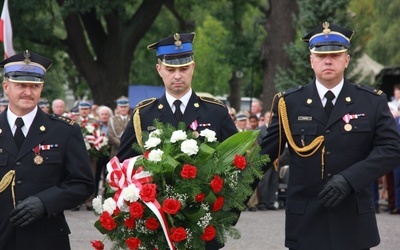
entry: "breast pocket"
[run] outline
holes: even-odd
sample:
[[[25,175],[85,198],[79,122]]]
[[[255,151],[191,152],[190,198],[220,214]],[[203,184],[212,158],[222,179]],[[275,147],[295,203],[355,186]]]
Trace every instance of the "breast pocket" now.
[[[42,184],[56,183],[62,173],[62,166],[63,168],[62,160],[60,152],[54,151],[55,152],[47,151],[42,151],[39,155],[43,158],[43,162],[39,164],[33,164],[32,173],[33,178],[35,182],[35,183],[44,185]]]
[[[8,162],[8,155],[0,155],[0,167],[6,167]]]
[[[307,145],[312,141],[313,141],[317,134],[318,130],[318,124],[314,122],[299,122],[291,124],[291,131],[293,138],[295,141],[297,145]]]
[[[371,126],[368,119],[364,120],[359,119],[357,120],[351,120],[348,124],[341,122],[340,132],[344,136],[341,136],[341,142],[343,150],[349,152],[353,152],[364,153],[369,151],[373,145],[370,143],[373,141],[372,138],[374,135],[373,131],[371,130]]]

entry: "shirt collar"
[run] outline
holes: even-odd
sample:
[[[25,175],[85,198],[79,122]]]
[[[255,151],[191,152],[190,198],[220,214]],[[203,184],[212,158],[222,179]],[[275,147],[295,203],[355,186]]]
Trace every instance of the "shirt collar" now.
[[[323,104],[325,104],[326,100],[325,96],[324,96],[328,90],[332,91],[335,96],[335,97],[332,101],[334,105],[340,92],[344,84],[344,79],[341,80],[341,82],[331,89],[326,88],[324,85],[322,85],[316,78],[316,86],[318,93],[319,96]]]
[[[24,127],[23,125],[22,130],[25,136],[26,136],[29,129],[32,124],[37,112],[38,108],[36,105],[35,107],[32,111],[27,114],[23,116],[18,116],[15,114],[9,109],[7,111],[7,118],[9,125],[13,132],[14,132],[16,128],[15,124],[15,120],[19,117],[21,117],[22,118],[24,122]]]
[[[187,106],[190,98],[192,94],[192,89],[190,89],[186,94],[179,99],[182,102],[181,107],[182,113],[184,113],[185,109]],[[175,106],[173,104],[174,101],[177,100],[176,98],[172,96],[168,93],[166,91],[166,97],[167,101],[173,112],[175,111]]]

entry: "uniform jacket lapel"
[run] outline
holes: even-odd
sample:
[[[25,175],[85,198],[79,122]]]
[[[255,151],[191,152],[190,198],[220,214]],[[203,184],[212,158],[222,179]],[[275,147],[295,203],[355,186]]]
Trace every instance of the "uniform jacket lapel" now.
[[[306,86],[305,87],[306,94],[304,95],[306,99],[302,100],[305,108],[307,110],[306,113],[314,119],[318,121],[323,124],[326,124],[328,119],[323,108],[322,104],[320,99],[315,85],[315,81],[310,84]]]
[[[10,127],[8,123],[6,112],[8,112],[6,108],[0,115],[0,147],[7,151],[7,152],[16,157],[18,153],[18,149],[14,141],[13,135]]]
[[[174,126],[177,126],[178,122],[177,122],[170,106],[169,105],[167,100],[165,94],[159,99],[159,103],[157,104],[158,116],[157,118],[164,123],[169,123]]]
[[[343,116],[349,113],[351,113],[352,105],[356,97],[350,86],[350,84],[346,79],[343,86],[343,87],[335,103],[334,107],[330,116],[327,124],[327,128],[331,126],[339,120],[341,120]]]
[[[184,113],[182,117],[182,122],[185,122],[187,126],[188,128],[192,122],[196,120],[199,116],[199,107],[200,105],[199,98],[193,91],[192,94],[190,98]]]

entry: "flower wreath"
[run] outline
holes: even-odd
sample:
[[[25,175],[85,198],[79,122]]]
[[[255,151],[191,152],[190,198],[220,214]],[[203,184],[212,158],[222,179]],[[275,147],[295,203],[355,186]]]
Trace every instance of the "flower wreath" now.
[[[157,129],[149,134],[144,132],[144,150],[135,143],[134,148],[141,151],[143,155],[125,160],[122,165],[115,156],[107,165],[107,192],[105,201],[100,195],[93,200],[94,211],[99,217],[94,226],[113,243],[113,249],[205,249],[205,242],[215,239],[221,243],[225,243],[228,236],[235,239],[240,239],[240,232],[233,226],[239,218],[239,212],[245,209],[245,201],[253,192],[250,186],[254,179],[262,177],[261,167],[269,161],[268,155],[260,155],[260,148],[254,144],[259,131],[248,131],[236,133],[221,143],[217,142],[214,131],[206,129],[197,134],[191,131],[185,133],[182,122],[177,130],[169,124],[165,125],[156,121],[155,125]],[[104,249],[103,241],[96,240],[91,242],[96,250]]]
[[[100,127],[98,123],[93,123],[83,122],[81,125],[81,129],[89,156],[95,159],[96,159],[102,156],[109,156],[109,151],[110,147],[108,143],[108,139],[106,135],[100,130]]]

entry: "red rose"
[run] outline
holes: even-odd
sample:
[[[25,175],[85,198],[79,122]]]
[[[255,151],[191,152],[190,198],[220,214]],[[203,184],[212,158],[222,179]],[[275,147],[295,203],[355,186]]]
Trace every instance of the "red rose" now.
[[[202,202],[204,200],[205,196],[205,194],[201,193],[195,196],[195,201],[198,202]]]
[[[168,198],[164,200],[162,207],[164,211],[165,212],[172,215],[176,214],[181,208],[181,203],[179,201],[175,199]]]
[[[135,227],[135,218],[133,217],[128,217],[130,218],[126,218],[124,221],[124,224],[127,228],[132,229]]]
[[[219,196],[213,204],[212,207],[213,212],[217,212],[218,211],[223,207],[224,203],[224,198],[221,196]]]
[[[182,169],[180,174],[181,174],[182,177],[186,179],[192,179],[196,177],[197,173],[197,168],[194,166],[187,164],[185,164]]]
[[[144,209],[143,205],[139,202],[132,202],[129,207],[131,216],[136,219],[141,218],[142,218],[144,213]]]
[[[183,227],[178,227],[180,228],[173,228],[171,229],[172,235],[171,233],[170,237],[173,242],[179,242],[185,240],[187,236],[187,232],[186,231]]]
[[[216,174],[212,180],[211,180],[210,184],[213,191],[217,193],[221,191],[224,182],[222,178],[221,178],[217,175]]]
[[[99,126],[99,125],[100,124],[96,123],[91,124],[93,125],[93,127],[97,129]]]
[[[156,230],[160,227],[160,225],[157,219],[152,217],[146,220],[145,225],[147,229],[155,231]]]
[[[103,228],[110,231],[116,228],[117,224],[107,211],[106,211],[102,213],[99,219],[100,222]]]
[[[201,234],[201,239],[205,241],[209,241],[215,238],[216,234],[216,229],[211,225],[207,227],[206,227],[202,235]]]
[[[234,164],[238,169],[243,170],[245,169],[247,164],[246,159],[244,156],[236,155],[235,154],[234,163]]]
[[[143,157],[146,159],[148,159],[148,156],[150,152],[149,150],[148,150],[144,152]]]
[[[141,199],[145,202],[150,202],[154,201],[157,195],[156,188],[157,187],[156,184],[152,184],[148,183],[146,185],[145,183],[140,191],[140,195]]]
[[[98,240],[93,240],[95,241],[90,241],[90,244],[91,242],[93,248],[96,250],[104,250],[104,246],[103,242],[102,242]]]
[[[138,249],[141,243],[141,240],[135,237],[132,237],[128,238],[125,242],[128,247],[130,250],[134,250]]]

